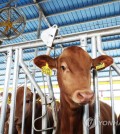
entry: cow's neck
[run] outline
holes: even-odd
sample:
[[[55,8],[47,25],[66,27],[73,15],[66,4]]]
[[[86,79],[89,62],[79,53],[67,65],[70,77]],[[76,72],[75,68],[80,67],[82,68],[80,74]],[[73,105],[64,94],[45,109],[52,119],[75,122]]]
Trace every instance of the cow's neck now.
[[[60,125],[59,123],[60,126],[59,131],[60,129],[60,134],[77,134],[79,131],[79,133],[81,132],[82,134],[82,124],[83,110],[83,106],[77,107],[78,108],[74,107],[73,102],[70,101],[72,100],[68,100],[68,97],[64,96],[66,95],[61,94],[61,105],[59,118],[60,117],[59,121]]]

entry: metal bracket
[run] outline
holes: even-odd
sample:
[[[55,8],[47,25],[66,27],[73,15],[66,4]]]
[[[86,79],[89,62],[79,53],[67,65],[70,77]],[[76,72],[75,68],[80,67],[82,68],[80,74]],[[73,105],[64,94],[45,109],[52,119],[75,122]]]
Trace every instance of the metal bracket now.
[[[52,47],[53,41],[55,37],[55,35],[56,35],[58,30],[58,26],[56,25],[51,26],[53,27],[48,28],[48,29],[43,31],[41,34],[41,38],[43,42],[48,46],[46,47]]]
[[[49,96],[45,96],[41,98],[42,102],[42,105],[46,105],[47,104],[45,103],[50,104],[53,102],[53,98],[52,97],[48,95]]]
[[[87,35],[86,34],[82,36],[80,36],[80,40],[81,44],[80,47],[84,48],[87,47]]]
[[[47,104],[51,104],[53,101],[53,97],[51,96],[46,96]]]

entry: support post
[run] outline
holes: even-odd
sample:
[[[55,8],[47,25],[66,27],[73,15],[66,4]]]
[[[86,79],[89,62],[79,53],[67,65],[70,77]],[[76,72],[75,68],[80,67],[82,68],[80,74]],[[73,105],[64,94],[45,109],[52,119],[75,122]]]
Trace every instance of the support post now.
[[[56,109],[55,102],[54,94],[52,84],[51,77],[47,75],[46,77],[47,77],[48,88],[49,90],[50,97],[48,98],[49,100],[47,101],[51,101],[52,98],[52,100],[51,104],[53,117],[54,123],[54,127],[56,128],[53,128],[53,133],[51,134],[55,134],[57,129],[57,113]],[[50,47],[48,47],[47,50],[46,55],[50,55],[50,52],[52,48]]]
[[[109,71],[110,79],[110,96],[111,100],[112,114],[112,133],[115,134],[116,133],[115,124],[115,117],[114,104],[114,95],[113,88],[112,75],[112,71],[110,66],[110,73]]]
[[[11,68],[12,56],[12,50],[13,49],[9,48],[7,54],[8,52],[7,57],[7,61],[6,70],[5,79],[4,88],[3,99],[4,101],[2,103],[1,118],[0,127],[0,134],[3,134],[4,132],[3,133],[4,129],[4,125],[6,114],[7,102],[8,92],[8,88],[10,77]]]
[[[93,89],[95,93],[95,134],[101,134],[101,127],[99,122],[100,120],[100,104],[99,99],[98,84],[98,78],[97,71],[93,69]],[[96,39],[96,38],[94,35],[92,38],[92,57],[95,58],[97,57],[97,47],[96,42],[97,44]]]
[[[89,129],[87,124],[86,126],[86,122],[89,118],[89,104],[86,104],[84,107],[83,121],[83,134],[89,134]],[[86,52],[87,50],[87,37],[85,34],[84,36],[80,36],[81,48],[83,48]]]
[[[21,134],[24,134],[24,130],[25,122],[25,115],[26,111],[25,113],[26,109],[26,97],[27,83],[27,75],[25,73],[25,79],[24,90],[23,103],[22,117],[22,127]]]
[[[15,51],[15,57],[14,70],[13,86],[13,90],[12,94],[11,105],[10,117],[9,130],[9,134],[13,134],[14,119],[15,108],[16,102],[15,103],[16,92],[17,86],[18,82],[17,84],[18,78],[18,68],[19,70],[18,62],[19,52],[17,48]]]

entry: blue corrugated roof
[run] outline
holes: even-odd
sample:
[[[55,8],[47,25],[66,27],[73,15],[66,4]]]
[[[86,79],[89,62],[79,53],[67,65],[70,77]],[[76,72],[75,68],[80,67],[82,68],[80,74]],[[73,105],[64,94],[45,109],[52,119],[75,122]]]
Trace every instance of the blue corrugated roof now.
[[[120,26],[120,2],[117,0],[113,1],[113,0],[63,0],[38,0],[39,4],[48,22],[51,26],[55,24],[57,24],[60,29],[59,33],[58,34],[62,36],[68,34],[76,33],[77,32],[81,32],[99,29],[115,26]],[[35,40],[37,39],[37,33],[39,22],[39,11],[37,7],[34,3],[33,0],[15,0],[11,5],[11,6],[15,6],[16,4],[16,9],[23,13],[26,18],[26,25],[23,34],[16,38],[11,40],[4,40],[2,45],[6,45],[13,44],[26,41]],[[102,45],[103,49],[106,53],[114,58],[115,63],[117,63],[119,67],[120,65],[120,35],[118,34],[119,35],[114,35],[110,36],[102,37]],[[3,84],[5,78],[4,77],[5,70],[6,66],[5,61],[5,55],[4,55],[0,53],[0,75],[1,84]],[[26,63],[28,65],[30,60],[34,58],[34,49],[25,49],[24,52],[23,56]],[[55,54],[53,49],[50,56],[54,57],[59,56],[62,51],[62,50],[61,45],[57,44],[55,50]],[[45,19],[45,18],[42,18],[41,26],[41,30],[44,30],[49,27]],[[75,42],[63,43],[62,46],[66,47],[74,45],[78,45],[81,43],[78,41],[73,41]],[[0,11],[7,5],[8,1],[9,0],[1,0],[0,3]],[[46,50],[45,46],[38,48],[38,55],[41,54],[45,54]],[[99,77],[107,77],[108,75],[108,70],[106,70],[101,73],[100,72]],[[87,50],[91,56],[91,41],[89,38],[88,43],[88,45]],[[20,74],[21,79],[20,84],[23,81],[24,75]],[[36,81],[40,79],[37,78],[40,75],[36,76]],[[0,30],[3,30],[3,27],[0,27]],[[115,72],[112,74],[116,76],[116,73]],[[2,36],[0,32],[0,34],[0,39]],[[51,79],[56,80],[54,77]],[[0,19],[1,23],[2,19]],[[40,81],[42,81],[41,77]]]

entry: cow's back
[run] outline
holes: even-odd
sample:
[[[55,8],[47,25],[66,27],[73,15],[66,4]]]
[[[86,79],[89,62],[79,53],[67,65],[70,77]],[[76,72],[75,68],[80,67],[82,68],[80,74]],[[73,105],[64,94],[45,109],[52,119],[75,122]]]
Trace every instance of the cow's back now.
[[[117,130],[117,134],[120,134],[120,114],[118,117],[118,123]]]

